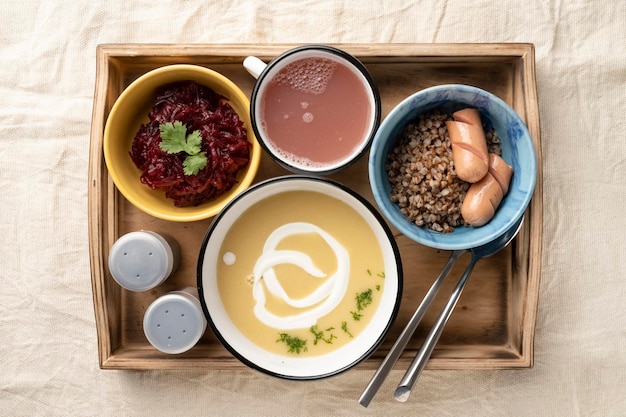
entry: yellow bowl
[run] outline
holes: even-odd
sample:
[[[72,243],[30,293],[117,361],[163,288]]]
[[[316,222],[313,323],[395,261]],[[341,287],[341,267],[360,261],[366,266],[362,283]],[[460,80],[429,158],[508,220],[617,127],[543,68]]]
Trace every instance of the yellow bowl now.
[[[180,64],[162,67],[151,71],[136,79],[123,91],[114,104],[105,125],[103,144],[104,156],[109,173],[117,188],[128,201],[144,212],[158,218],[171,221],[186,222],[201,220],[216,215],[235,196],[249,187],[257,173],[260,161],[261,150],[251,127],[249,111],[249,100],[245,95],[234,83],[224,76],[210,69],[195,65]],[[184,80],[192,80],[211,89],[227,98],[229,103],[242,120],[247,131],[248,139],[252,144],[249,163],[237,174],[237,183],[228,191],[214,199],[194,207],[177,207],[172,200],[165,197],[165,192],[161,190],[154,190],[140,181],[141,172],[132,161],[129,154],[134,137],[141,125],[149,120],[148,115],[154,104],[157,89],[166,84]]]

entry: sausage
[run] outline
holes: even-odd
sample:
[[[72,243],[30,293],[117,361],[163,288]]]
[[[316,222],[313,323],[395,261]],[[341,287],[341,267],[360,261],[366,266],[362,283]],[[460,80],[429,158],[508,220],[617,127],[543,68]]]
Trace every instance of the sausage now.
[[[467,108],[453,113],[454,121],[447,121],[446,124],[450,138],[456,174],[461,179],[467,182],[474,183],[484,177],[488,170],[489,163],[487,145],[483,128],[478,110],[474,108]]]
[[[506,163],[501,157],[492,153],[489,156],[489,168],[487,174],[479,181],[471,185],[467,192],[462,204],[461,210],[461,214],[466,223],[472,226],[477,227],[484,225],[493,217],[504,196],[508,191],[511,178],[513,174],[513,168]]]

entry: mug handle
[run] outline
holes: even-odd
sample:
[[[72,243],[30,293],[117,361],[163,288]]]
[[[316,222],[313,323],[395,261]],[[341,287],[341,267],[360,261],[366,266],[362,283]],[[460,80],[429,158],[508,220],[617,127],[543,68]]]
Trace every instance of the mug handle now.
[[[267,66],[267,64],[258,58],[253,56],[249,56],[244,59],[243,64],[244,67],[256,80]]]

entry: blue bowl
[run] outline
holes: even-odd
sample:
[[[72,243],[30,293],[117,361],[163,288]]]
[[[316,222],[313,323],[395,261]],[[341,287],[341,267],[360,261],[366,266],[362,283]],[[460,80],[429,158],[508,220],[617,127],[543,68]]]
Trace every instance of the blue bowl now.
[[[391,224],[410,239],[426,246],[446,250],[468,249],[488,243],[506,232],[524,213],[533,195],[537,173],[537,162],[533,141],[524,123],[513,109],[497,96],[476,87],[457,84],[434,86],[417,92],[407,98],[394,107],[381,124],[372,142],[369,159],[369,179],[375,200],[382,213]],[[451,233],[442,233],[418,226],[411,222],[401,212],[399,206],[390,200],[391,188],[385,167],[387,156],[393,148],[406,125],[425,112],[436,109],[446,113],[450,113],[468,107],[473,107],[478,109],[487,128],[494,128],[501,140],[502,158],[515,169],[509,189],[492,219],[486,224],[480,227],[457,226]]]

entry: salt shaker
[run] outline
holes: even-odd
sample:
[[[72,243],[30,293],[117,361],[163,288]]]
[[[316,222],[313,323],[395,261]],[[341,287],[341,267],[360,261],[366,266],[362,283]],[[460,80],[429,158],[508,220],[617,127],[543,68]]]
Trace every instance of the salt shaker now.
[[[145,336],[153,347],[165,353],[172,354],[177,354],[185,352],[195,346],[206,330],[207,323],[198,296],[197,289],[189,287],[177,291],[173,291],[161,296],[152,302],[144,314],[143,325]]]
[[[180,257],[180,250],[176,241],[167,235],[157,233],[150,231],[143,230],[128,233],[120,237],[112,246],[108,259],[109,269],[116,282],[123,287],[132,291],[145,291],[153,288],[164,282],[177,268]]]

